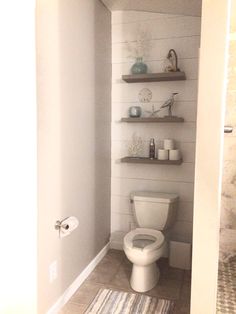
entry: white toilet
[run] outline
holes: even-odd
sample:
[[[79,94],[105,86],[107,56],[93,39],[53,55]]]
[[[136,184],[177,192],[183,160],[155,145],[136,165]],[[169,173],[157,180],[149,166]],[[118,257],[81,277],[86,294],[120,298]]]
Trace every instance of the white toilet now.
[[[162,231],[168,231],[174,220],[178,201],[178,197],[176,194],[172,194],[152,192],[148,192],[135,192],[131,194],[131,202],[132,202],[137,223],[140,228],[130,231],[124,238],[124,251],[127,257],[133,264],[132,273],[130,281],[132,289],[138,292],[144,292],[152,289],[157,283],[159,279],[159,271],[156,262],[162,256],[166,255],[167,249],[167,242]]]

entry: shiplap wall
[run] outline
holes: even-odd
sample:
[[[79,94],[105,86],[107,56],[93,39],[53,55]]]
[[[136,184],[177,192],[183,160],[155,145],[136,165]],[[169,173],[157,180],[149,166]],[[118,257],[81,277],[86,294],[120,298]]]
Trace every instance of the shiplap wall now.
[[[174,233],[191,240],[192,230],[193,204],[193,191],[194,173],[196,117],[198,74],[198,52],[200,41],[200,18],[196,17],[177,16],[162,14],[142,12],[112,12],[112,145],[111,212],[111,232],[118,231],[128,231],[135,226],[129,200],[130,192],[138,190],[146,190],[175,193],[179,194],[180,200],[178,214],[174,229]],[[186,72],[187,81],[127,84],[121,80],[122,74],[128,74],[133,63],[132,59],[128,58],[129,53],[126,48],[126,41],[135,41],[138,28],[149,30],[152,47],[146,61],[150,72],[160,72],[163,68],[163,62],[169,50],[173,48],[177,51],[179,58],[179,67]],[[134,132],[143,138],[145,146],[145,154],[148,154],[148,144],[151,137],[155,138],[157,146],[161,147],[163,138],[174,138],[183,155],[184,163],[180,166],[174,166],[131,164],[121,164],[119,159],[127,154],[127,147]],[[132,105],[138,105],[138,93],[143,88],[149,88],[153,94],[152,103],[142,105],[143,110],[150,109],[153,103],[157,108],[169,97],[172,92],[179,92],[178,100],[174,110],[174,114],[184,117],[186,121],[184,124],[128,124],[118,122],[122,117],[127,116],[128,108]]]

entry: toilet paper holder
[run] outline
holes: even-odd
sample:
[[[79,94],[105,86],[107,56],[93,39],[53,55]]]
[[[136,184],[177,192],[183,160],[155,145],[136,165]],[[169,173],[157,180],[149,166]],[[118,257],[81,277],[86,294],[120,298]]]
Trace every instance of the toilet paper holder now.
[[[55,225],[55,229],[58,230],[62,229],[67,230],[69,229],[69,225],[65,223],[62,222],[64,221],[58,221],[60,220],[56,221]]]
[[[79,223],[78,219],[75,217],[74,216],[70,216],[60,221],[61,220],[57,220],[54,226],[54,227],[58,232],[60,238],[61,238],[65,237],[69,235],[78,227]]]

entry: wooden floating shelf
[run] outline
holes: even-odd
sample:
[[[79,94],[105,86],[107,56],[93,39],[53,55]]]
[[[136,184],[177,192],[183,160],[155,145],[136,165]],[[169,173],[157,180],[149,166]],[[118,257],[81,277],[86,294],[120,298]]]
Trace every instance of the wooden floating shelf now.
[[[125,82],[129,83],[154,82],[169,81],[173,81],[186,80],[186,77],[185,72],[164,72],[162,73],[157,73],[139,74],[123,75],[122,78]]]
[[[121,158],[121,162],[124,163],[135,163],[148,164],[152,164],[169,165],[180,165],[184,162],[183,161],[182,159],[174,161],[170,160],[164,160],[152,159],[145,157],[123,157],[125,158]]]
[[[121,119],[121,122],[134,123],[182,123],[184,122],[184,118],[175,116],[169,117],[170,116],[167,116],[163,117],[136,117],[138,118],[132,117],[126,117]]]

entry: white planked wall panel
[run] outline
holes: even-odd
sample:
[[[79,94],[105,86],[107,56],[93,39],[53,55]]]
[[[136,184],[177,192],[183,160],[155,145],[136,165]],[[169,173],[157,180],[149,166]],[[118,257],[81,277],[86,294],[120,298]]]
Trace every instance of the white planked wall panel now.
[[[140,28],[150,30],[150,39],[154,40],[166,38],[166,39],[184,37],[190,36],[191,37],[195,36],[199,36],[200,22],[200,18],[196,17],[187,17],[189,16],[181,17],[170,17],[163,15],[159,14],[155,20],[148,20],[139,22]],[[117,24],[113,25],[113,32],[112,43],[120,43],[128,41],[133,41],[136,39],[135,36],[137,32],[137,21],[132,23],[127,23]],[[188,25],[188,27],[185,26]]]
[[[165,101],[169,96],[171,91],[178,91],[179,95],[177,96],[179,101],[197,101],[197,80],[187,80],[185,81],[168,82],[150,83],[146,83],[126,84],[122,83],[118,84],[112,84],[112,100],[115,104],[115,102],[127,102],[138,101],[138,93],[141,89],[146,88],[152,89],[152,102],[159,101]]]
[[[142,136],[143,140],[149,140],[151,136],[157,140],[168,138],[174,138],[178,141],[191,142],[195,141],[196,130],[195,123],[187,123],[187,122],[183,125],[182,123],[176,124],[178,123],[168,124],[141,124],[143,125],[137,124],[132,124],[132,125],[124,123],[112,123],[112,132],[113,140],[122,140],[131,139],[133,133],[135,132]]]
[[[118,231],[128,231],[136,225],[129,199],[130,192],[138,190],[146,190],[176,193],[180,196],[179,207],[175,225],[173,229],[176,234],[191,240],[193,213],[193,193],[195,150],[198,72],[198,52],[200,40],[200,18],[183,16],[179,16],[142,12],[122,12],[118,11],[112,13],[112,148],[111,225],[111,232]],[[152,49],[145,61],[149,68],[149,72],[159,72],[163,70],[163,61],[169,49],[173,48],[177,51],[179,58],[179,67],[186,72],[187,81],[172,82],[126,84],[121,78],[122,74],[128,74],[133,62],[128,56],[127,45],[126,41],[135,41],[138,28],[149,30]],[[127,148],[135,131],[144,141],[144,155],[148,154],[149,139],[154,136],[158,148],[162,146],[163,139],[173,137],[176,141],[176,146],[181,149],[184,161],[181,166],[169,166],[125,164],[120,163],[119,159],[127,154]],[[184,117],[186,122],[182,124],[134,124],[120,123],[121,117],[127,116],[128,108],[132,105],[138,105],[138,93],[143,88],[150,88],[153,94],[152,103],[142,105],[143,110],[149,110],[153,103],[157,109],[169,96],[171,92],[179,92],[178,100],[174,109],[174,114]]]
[[[130,193],[133,191],[144,191],[142,190],[159,191],[169,193],[175,193],[179,195],[181,201],[187,201],[191,202],[193,199],[193,183],[183,182],[164,181],[159,179],[153,180],[148,179],[148,180],[144,179],[126,178],[117,178],[113,177],[112,180],[111,191],[112,189],[112,195],[123,196],[129,197]]]
[[[185,37],[171,38],[167,38],[156,40],[152,40],[152,49],[149,54],[146,60],[156,60],[154,61],[162,60],[167,56],[168,51],[171,47],[175,47],[176,51],[178,51],[182,58],[198,58],[198,50],[200,43],[200,36],[187,36]],[[130,60],[129,56],[129,52],[127,50],[127,44],[122,42],[123,43],[113,43],[112,46],[113,49],[112,60],[113,63],[119,63],[126,62]]]
[[[160,14],[149,12],[129,11],[123,12],[125,11],[117,11],[112,13],[115,13],[113,14],[112,15],[112,25],[119,24],[123,24],[135,22],[140,22],[152,20],[156,20],[158,18],[163,17],[167,15]],[[169,15],[168,16],[169,17],[177,17],[177,15]]]

